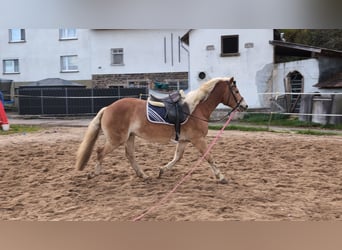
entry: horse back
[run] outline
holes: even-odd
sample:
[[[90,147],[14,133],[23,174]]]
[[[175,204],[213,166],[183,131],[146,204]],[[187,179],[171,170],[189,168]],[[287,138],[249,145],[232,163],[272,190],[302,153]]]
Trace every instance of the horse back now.
[[[101,127],[105,129],[107,128],[111,130],[120,131],[126,132],[129,128],[132,122],[137,119],[141,119],[139,113],[144,112],[144,108],[146,104],[146,101],[138,99],[132,98],[123,98],[113,103],[107,107],[102,117],[101,123]]]

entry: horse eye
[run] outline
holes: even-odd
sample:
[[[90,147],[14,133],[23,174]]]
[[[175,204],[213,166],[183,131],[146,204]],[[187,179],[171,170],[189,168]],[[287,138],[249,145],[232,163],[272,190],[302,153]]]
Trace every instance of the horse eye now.
[[[238,90],[234,93],[238,94],[240,92]]]

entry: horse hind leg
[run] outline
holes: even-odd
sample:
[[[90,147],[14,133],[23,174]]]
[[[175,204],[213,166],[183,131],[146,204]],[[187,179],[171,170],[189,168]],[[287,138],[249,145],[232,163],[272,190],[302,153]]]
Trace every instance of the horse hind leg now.
[[[137,176],[146,180],[149,179],[149,176],[145,174],[141,168],[138,165],[135,159],[134,145],[135,135],[133,134],[131,134],[126,142],[125,148],[126,156],[134,170],[135,170]]]
[[[169,163],[162,167],[160,167],[159,175],[158,178],[161,178],[162,174],[167,170],[171,169],[183,156],[185,148],[187,144],[187,142],[179,142],[176,147],[176,148],[173,160],[172,159]]]
[[[94,175],[98,175],[101,173],[103,160],[106,155],[111,152],[120,145],[114,145],[108,140],[107,139],[103,147],[99,147],[97,150],[97,163],[95,167],[95,171]]]

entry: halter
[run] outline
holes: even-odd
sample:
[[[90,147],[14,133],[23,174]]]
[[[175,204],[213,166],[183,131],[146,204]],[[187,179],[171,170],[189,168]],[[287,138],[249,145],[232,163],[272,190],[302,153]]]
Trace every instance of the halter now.
[[[232,110],[232,111],[235,110],[240,107],[240,105],[244,98],[242,96],[241,98],[238,102],[237,98],[234,93],[232,87],[236,87],[236,81],[232,81],[234,82],[230,85],[229,86],[230,91],[231,95],[229,96],[227,104],[228,102],[229,104],[230,96],[232,95],[236,104],[236,105]]]
[[[236,81],[233,81],[233,83],[229,85],[230,84],[228,84],[230,91],[230,95],[229,95],[227,103],[229,103],[229,101],[231,97],[231,95],[232,95],[236,104],[236,106],[230,110],[227,114],[222,117],[222,118],[214,120],[210,120],[207,122],[218,122],[229,117],[231,114],[233,112],[240,107],[240,105],[244,98],[242,97],[238,102],[237,98],[232,89],[232,87],[236,86]]]

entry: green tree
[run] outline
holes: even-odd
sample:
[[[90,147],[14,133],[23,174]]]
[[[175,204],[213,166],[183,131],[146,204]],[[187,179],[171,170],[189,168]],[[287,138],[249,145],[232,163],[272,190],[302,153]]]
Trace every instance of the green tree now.
[[[284,33],[284,37],[288,43],[289,42],[298,43],[303,44],[331,49],[338,50],[342,50],[342,29],[280,29],[279,32]]]

